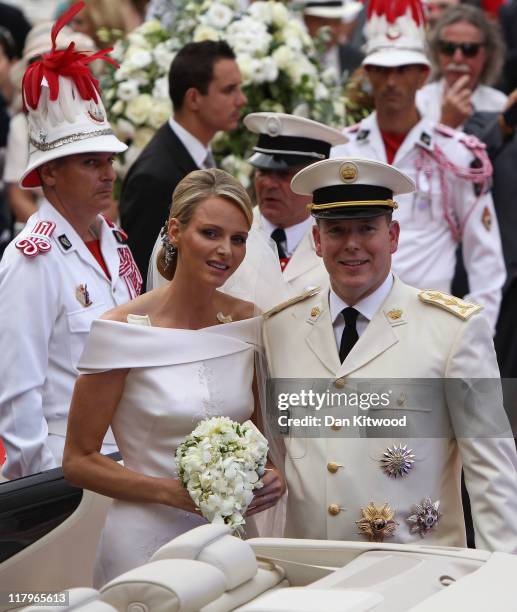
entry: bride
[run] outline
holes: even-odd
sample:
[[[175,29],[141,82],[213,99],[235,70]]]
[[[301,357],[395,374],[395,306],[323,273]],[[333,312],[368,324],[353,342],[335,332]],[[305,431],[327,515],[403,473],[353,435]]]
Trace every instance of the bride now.
[[[94,577],[95,586],[99,587],[116,576],[147,561],[160,546],[181,533],[206,522],[196,510],[190,497],[177,478],[174,455],[178,444],[203,418],[222,415],[241,422],[251,418],[260,424],[257,389],[254,379],[254,351],[260,347],[261,317],[256,316],[254,304],[218,291],[245,258],[247,237],[252,221],[251,203],[245,189],[231,176],[218,169],[193,171],[181,181],[174,192],[162,265],[164,274],[172,279],[169,283],[105,314],[102,320],[95,321],[78,367],[82,375],[77,380],[71,406],[63,465],[65,478],[71,483],[114,498],[100,541]],[[286,488],[279,471],[271,464],[263,479],[264,487],[257,490],[246,515],[262,512],[275,505]],[[111,425],[124,462],[123,466],[100,454],[102,438]]]

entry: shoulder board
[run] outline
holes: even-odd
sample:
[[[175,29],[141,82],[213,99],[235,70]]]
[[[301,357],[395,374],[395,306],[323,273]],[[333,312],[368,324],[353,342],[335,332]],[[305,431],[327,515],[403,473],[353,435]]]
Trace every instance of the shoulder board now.
[[[303,301],[308,298],[313,296],[317,294],[321,291],[321,287],[314,287],[301,294],[290,299],[275,306],[269,310],[263,313],[262,317],[265,320],[282,311],[288,307]]]
[[[482,310],[483,306],[465,301],[456,297],[439,291],[426,290],[421,292],[417,295],[422,302],[436,306],[445,310],[455,315],[463,320],[467,320],[474,314]]]
[[[41,253],[45,253],[51,250],[52,244],[50,239],[56,226],[54,222],[50,221],[40,220],[35,225],[29,233],[24,232],[20,238],[15,242],[15,246],[27,257],[35,257]]]

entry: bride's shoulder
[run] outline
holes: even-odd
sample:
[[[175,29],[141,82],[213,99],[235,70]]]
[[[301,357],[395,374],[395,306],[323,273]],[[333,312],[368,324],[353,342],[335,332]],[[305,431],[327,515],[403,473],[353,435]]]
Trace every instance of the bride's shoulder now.
[[[101,319],[105,320],[128,323],[128,315],[134,315],[143,316],[148,315],[153,308],[156,299],[155,292],[151,291],[140,296],[126,303],[109,310],[102,315]]]
[[[226,317],[231,317],[231,321],[236,321],[248,319],[258,315],[260,311],[254,303],[231,296],[231,295],[220,293],[219,296],[219,304],[218,304],[220,312]]]

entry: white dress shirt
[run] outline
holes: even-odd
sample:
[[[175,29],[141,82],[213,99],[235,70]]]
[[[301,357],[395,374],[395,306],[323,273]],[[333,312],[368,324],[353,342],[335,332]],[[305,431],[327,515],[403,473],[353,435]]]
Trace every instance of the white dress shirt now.
[[[211,155],[211,151],[209,147],[207,147],[171,117],[169,120],[170,127],[188,151],[196,165],[201,168],[211,167],[206,165],[206,160],[208,155]]]
[[[362,299],[352,307],[359,312],[356,325],[358,336],[361,336],[370,321],[377,312],[387,297],[391,290],[393,285],[393,274],[390,272],[384,281],[374,292]],[[350,306],[340,298],[331,287],[329,294],[329,304],[332,323],[337,346],[339,351],[342,336],[345,326],[344,315],[343,317],[342,310]]]
[[[308,217],[307,219],[297,224],[291,226],[284,229],[286,236],[286,243],[284,247],[284,251],[288,257],[292,256],[295,250],[307,232],[311,230],[312,225],[314,224],[314,220],[312,217]],[[263,229],[269,237],[272,233],[278,227],[274,225],[262,215],[261,216]]]

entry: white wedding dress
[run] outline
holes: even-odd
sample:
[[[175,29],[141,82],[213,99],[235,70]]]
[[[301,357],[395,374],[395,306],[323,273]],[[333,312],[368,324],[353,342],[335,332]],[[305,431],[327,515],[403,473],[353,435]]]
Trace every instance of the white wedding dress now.
[[[175,452],[179,443],[204,418],[222,415],[242,423],[250,418],[254,407],[252,384],[254,369],[254,352],[260,345],[262,317],[223,324],[199,330],[186,330],[152,327],[147,317],[135,317],[130,315],[127,320],[132,324],[103,320],[94,321],[85,349],[78,366],[82,374],[94,373],[120,368],[130,368],[123,394],[112,421],[112,429],[125,466],[133,471],[156,477],[176,477]],[[135,503],[115,500],[110,508],[99,546],[93,584],[98,588],[121,573],[145,563],[160,546],[182,533],[206,522],[202,517],[182,510],[158,504]]]

